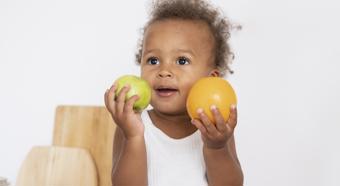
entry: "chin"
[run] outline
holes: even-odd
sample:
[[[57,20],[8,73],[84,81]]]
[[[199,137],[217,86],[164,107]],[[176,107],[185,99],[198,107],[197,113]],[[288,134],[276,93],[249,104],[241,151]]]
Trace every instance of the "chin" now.
[[[187,110],[186,112],[186,108],[182,109],[184,108],[173,107],[175,106],[172,104],[169,104],[165,105],[152,105],[153,109],[157,112],[167,115],[188,115]]]

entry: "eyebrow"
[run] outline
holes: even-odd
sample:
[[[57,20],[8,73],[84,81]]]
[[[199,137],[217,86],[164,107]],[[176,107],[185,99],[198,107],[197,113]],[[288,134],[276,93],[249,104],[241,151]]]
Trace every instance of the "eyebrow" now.
[[[150,50],[146,50],[143,55],[144,56],[150,53],[155,52],[160,52],[160,49],[148,49]]]
[[[187,53],[191,54],[192,56],[196,56],[194,52],[192,50],[188,49],[179,49],[181,48],[173,50],[176,52]],[[161,50],[159,49],[150,49],[145,51],[143,56],[144,56],[150,53],[155,52],[161,52]]]

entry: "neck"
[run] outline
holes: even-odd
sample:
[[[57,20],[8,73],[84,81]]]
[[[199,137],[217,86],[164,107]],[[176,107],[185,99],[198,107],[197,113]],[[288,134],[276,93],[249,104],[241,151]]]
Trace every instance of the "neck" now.
[[[149,111],[150,115],[150,117],[155,126],[161,130],[170,137],[178,139],[181,138],[188,136],[194,133],[197,129],[194,125],[191,124],[191,119],[186,112],[185,112],[181,114],[169,114],[160,112],[153,109],[153,110]]]
[[[187,113],[183,113],[177,114],[179,113],[173,114],[169,114],[160,112],[153,109],[150,112],[152,116],[163,122],[167,123],[178,124],[182,125],[183,124],[191,124],[191,119]]]

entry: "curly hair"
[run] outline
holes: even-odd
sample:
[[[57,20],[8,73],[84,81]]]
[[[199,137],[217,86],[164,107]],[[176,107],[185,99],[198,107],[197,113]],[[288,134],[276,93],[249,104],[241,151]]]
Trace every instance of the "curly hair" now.
[[[234,58],[234,55],[231,51],[228,41],[230,37],[230,33],[232,26],[228,19],[224,16],[220,10],[214,7],[205,0],[156,0],[152,2],[149,22],[148,21],[142,30],[142,36],[148,27],[154,22],[169,19],[197,20],[205,22],[209,27],[212,33],[215,40],[215,64],[217,68],[220,72],[220,75],[223,76],[228,72],[232,74],[233,72],[230,68],[230,64]],[[143,37],[139,41],[136,56],[136,62],[140,64],[142,55],[143,45]]]

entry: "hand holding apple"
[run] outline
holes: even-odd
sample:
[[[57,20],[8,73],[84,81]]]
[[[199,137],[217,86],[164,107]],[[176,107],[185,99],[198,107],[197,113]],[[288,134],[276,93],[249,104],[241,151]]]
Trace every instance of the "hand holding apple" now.
[[[126,95],[125,100],[126,101],[130,98],[135,95],[139,95],[139,99],[134,103],[133,108],[135,111],[139,112],[146,108],[148,105],[151,99],[151,89],[149,85],[146,81],[139,77],[132,75],[126,75],[119,77],[116,81],[117,87],[115,93],[115,97],[117,97],[119,93],[122,89],[125,86],[129,84],[130,88]]]
[[[105,105],[112,117],[115,123],[122,131],[126,139],[138,139],[143,138],[144,134],[144,126],[142,122],[141,115],[140,111],[147,107],[151,98],[151,89],[147,83],[147,82],[143,80],[138,77],[130,75],[126,75],[121,77],[117,79],[113,85],[106,91],[104,96],[105,100]],[[124,85],[129,85],[128,87]]]

